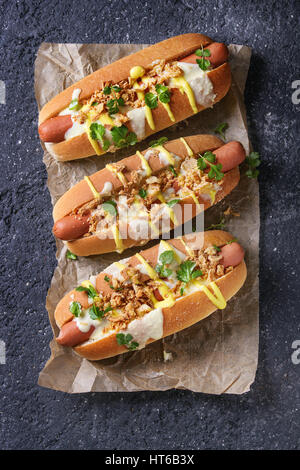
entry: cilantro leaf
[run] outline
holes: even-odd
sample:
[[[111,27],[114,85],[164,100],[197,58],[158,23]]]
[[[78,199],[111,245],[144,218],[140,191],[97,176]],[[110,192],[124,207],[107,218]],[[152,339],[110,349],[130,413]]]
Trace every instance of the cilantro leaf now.
[[[141,188],[139,191],[140,198],[141,196],[144,200],[147,196],[147,191],[145,189]]]
[[[158,105],[158,97],[152,93],[150,92],[149,92],[145,94],[145,104],[151,109],[155,109]]]
[[[137,142],[137,137],[135,133],[131,132],[129,132],[128,128],[124,125],[118,127],[116,126],[112,127],[111,132],[112,138],[114,143],[117,147],[122,148],[126,147],[130,145],[135,145]]]
[[[226,139],[225,136],[225,132],[228,128],[229,126],[227,122],[225,122],[220,124],[215,128],[214,132],[220,135],[224,140]]]
[[[159,261],[163,264],[171,264],[174,260],[174,254],[173,250],[167,250],[162,253],[161,253],[159,257]]]
[[[131,334],[117,333],[116,336],[117,342],[119,345],[123,345],[125,346],[130,350],[135,350],[139,345],[140,344],[132,340],[133,338]]]
[[[96,320],[101,320],[107,312],[111,311],[112,309],[110,306],[108,307],[104,310],[99,310],[101,309],[94,304],[93,304],[91,308],[88,311],[89,314],[91,319]]]
[[[176,178],[177,176],[177,174],[173,165],[171,165],[170,164],[169,169],[173,174]]]
[[[259,171],[257,168],[261,163],[260,156],[258,152],[251,152],[246,158],[246,163],[247,163],[249,167],[247,171],[246,170],[246,175],[250,178],[255,178],[259,175]]]
[[[212,230],[219,229],[221,230],[225,228],[225,217],[223,217],[218,224],[213,224],[209,226],[206,230],[207,231]]]
[[[102,124],[96,123],[92,123],[90,127],[90,137],[94,140],[99,140],[104,151],[108,150],[110,144],[109,140],[104,138],[105,132],[105,128]]]
[[[219,163],[215,164],[216,160],[216,155],[209,151],[204,153],[204,155],[199,157],[197,161],[197,165],[199,169],[199,170],[204,171],[209,165],[210,169],[208,173],[208,177],[211,179],[216,179],[214,180],[219,181],[224,177],[224,173],[222,173],[222,165]]]
[[[82,106],[83,105],[79,104],[78,99],[75,99],[71,101],[69,106],[69,110],[74,110],[78,111]]]
[[[177,269],[177,279],[185,283],[189,282],[197,277],[202,276],[203,274],[201,270],[198,270],[194,271],[194,269],[196,265],[196,263],[190,260],[188,260],[180,264],[178,271]]]
[[[102,204],[102,207],[105,212],[107,212],[113,216],[116,216],[117,214],[117,205],[115,201],[109,200],[111,201],[107,201]]]
[[[79,317],[81,315],[82,311],[82,307],[80,303],[76,301],[72,301],[70,304],[69,309],[72,314],[76,317]]]
[[[169,201],[168,200],[167,205],[171,208],[179,202],[180,202],[180,199],[174,199]]]
[[[103,90],[104,95],[109,95],[111,92],[111,87],[107,86],[105,86]]]
[[[77,259],[77,255],[76,255],[69,250],[67,250],[66,254],[66,258],[68,259],[75,260]]]
[[[162,145],[169,140],[168,139],[167,137],[162,137],[157,140],[150,141],[149,145],[150,147],[154,147]]]
[[[202,49],[197,49],[195,52],[196,55],[200,57],[210,57],[211,55],[211,53],[209,49],[203,49],[203,47],[202,45]]]
[[[91,285],[89,285],[89,287],[82,286],[78,286],[75,290],[81,292],[86,292],[89,298],[93,299],[98,296],[98,293],[95,288]]]
[[[168,87],[160,84],[155,86],[156,92],[157,90],[159,100],[163,103],[169,103],[170,99],[170,91]]]

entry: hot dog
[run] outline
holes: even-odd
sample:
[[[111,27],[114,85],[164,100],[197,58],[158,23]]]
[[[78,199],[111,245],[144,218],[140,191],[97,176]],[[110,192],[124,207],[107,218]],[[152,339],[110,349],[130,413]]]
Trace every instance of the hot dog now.
[[[79,291],[75,290],[65,296],[58,304],[55,311],[55,319],[60,331],[56,341],[61,345],[73,347],[78,354],[90,360],[98,360],[110,357],[132,350],[141,349],[151,342],[179,331],[190,326],[208,316],[218,308],[224,309],[228,300],[241,288],[246,278],[246,266],[244,260],[244,250],[238,243],[233,241],[232,235],[223,231],[211,231],[190,236],[161,242],[155,246],[118,263],[113,264],[97,276],[93,276],[89,281],[85,281],[77,289],[86,296],[85,304],[89,304],[88,309],[79,302],[74,307],[74,295]]]
[[[64,161],[87,157],[95,154],[102,155],[108,151],[113,152],[128,145],[132,145],[146,137],[209,107],[222,99],[229,90],[231,79],[227,46],[222,43],[215,43],[209,38],[200,34],[186,34],[168,39],[134,54],[123,58],[91,74],[65,90],[51,100],[41,109],[39,117],[39,135],[49,151],[59,160]]]
[[[162,143],[127,158],[114,165],[110,165],[74,186],[62,196],[56,204],[53,211],[54,222],[53,233],[57,238],[68,241],[69,250],[80,256],[85,256],[112,251],[122,252],[126,248],[142,244],[173,227],[180,225],[222,199],[238,184],[239,178],[238,166],[245,158],[245,150],[239,142],[230,142],[225,144],[219,139],[210,135],[197,135]],[[161,226],[162,220],[167,222],[169,218],[169,225]]]

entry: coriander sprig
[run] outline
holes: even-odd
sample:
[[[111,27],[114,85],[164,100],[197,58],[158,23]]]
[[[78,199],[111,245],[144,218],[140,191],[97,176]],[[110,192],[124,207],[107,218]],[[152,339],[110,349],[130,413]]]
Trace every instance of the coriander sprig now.
[[[169,140],[168,139],[167,137],[162,137],[156,140],[150,141],[149,146],[153,148],[154,147],[162,145]]]
[[[225,123],[220,123],[215,129],[214,131],[215,133],[220,135],[224,140],[226,140],[225,133],[229,126],[227,122],[223,122]]]
[[[219,181],[224,177],[224,173],[221,172],[223,166],[219,163],[215,163],[216,161],[216,156],[210,151],[208,151],[198,158],[197,163],[199,170],[204,171],[209,165],[210,169],[208,173],[208,177],[211,179],[216,179],[214,180]]]
[[[139,345],[139,343],[135,341],[131,341],[133,340],[133,336],[130,334],[129,333],[125,335],[124,333],[117,333],[116,336],[117,342],[119,345],[123,345],[125,346],[130,350],[136,350]]]
[[[247,162],[249,168],[248,169],[246,172],[246,175],[250,178],[257,178],[258,174],[259,176],[259,171],[257,168],[261,163],[260,156],[258,152],[251,152],[246,158],[246,164]]]
[[[68,259],[75,260],[77,259],[77,255],[76,255],[69,250],[67,250],[66,254],[66,258]]]
[[[135,145],[138,141],[137,136],[134,132],[130,132],[128,129],[125,125],[118,126],[116,126],[112,127],[111,132],[112,138],[115,145],[119,148],[123,148],[131,145]]]
[[[96,123],[92,123],[90,127],[90,136],[93,140],[97,140],[100,141],[102,149],[105,151],[110,147],[110,142],[109,140],[104,138],[105,134],[105,128],[102,124]]]
[[[170,276],[172,274],[172,270],[165,266],[171,264],[174,260],[174,252],[171,250],[167,250],[160,254],[159,258],[160,264],[158,263],[155,268],[156,272],[158,272],[158,273],[161,278],[165,278]]]
[[[89,285],[89,287],[82,286],[78,286],[75,290],[79,292],[86,292],[88,296],[91,299],[95,299],[93,298],[98,297],[98,293],[96,289],[91,285]]]
[[[70,304],[69,309],[72,314],[76,317],[79,317],[81,315],[82,311],[82,307],[80,303],[76,301],[72,301]]]
[[[209,59],[205,58],[211,56],[211,53],[209,49],[203,49],[203,45],[202,48],[195,51],[195,53],[198,57],[202,57],[200,59],[196,59],[196,61],[198,65],[203,71],[207,71],[211,64]]]
[[[112,310],[112,309],[110,305],[104,310],[99,310],[101,309],[94,304],[93,304],[91,308],[89,308],[88,312],[91,319],[96,320],[102,320],[106,313],[107,313]]]
[[[222,217],[222,218],[218,224],[212,224],[206,229],[205,230],[205,231],[214,230],[223,230],[225,227],[225,217]]]
[[[190,260],[186,260],[185,262],[181,263],[178,270],[177,271],[177,279],[185,283],[185,284],[199,277],[203,276],[203,274],[201,270],[194,270],[196,266],[196,262],[194,262]]]

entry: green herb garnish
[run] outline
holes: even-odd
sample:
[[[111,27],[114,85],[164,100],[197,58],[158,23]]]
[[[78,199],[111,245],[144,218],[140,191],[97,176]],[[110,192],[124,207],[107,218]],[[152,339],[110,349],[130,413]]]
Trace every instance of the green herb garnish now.
[[[155,86],[156,92],[157,90],[159,100],[163,103],[169,103],[170,99],[170,91],[168,87],[160,84]]]
[[[216,160],[216,155],[209,151],[204,153],[204,155],[199,157],[197,161],[197,165],[199,169],[199,170],[204,171],[209,165],[210,169],[208,173],[208,177],[211,179],[216,179],[214,180],[219,181],[224,177],[224,173],[221,172],[222,166],[221,164],[215,164]]]
[[[225,243],[228,245],[232,244],[233,242],[237,242],[237,238],[233,238],[233,239]]]
[[[111,87],[109,86],[105,86],[103,90],[104,95],[109,95],[111,92]]]
[[[101,320],[107,312],[111,311],[112,310],[111,306],[108,307],[104,310],[99,310],[101,309],[94,304],[93,305],[88,311],[90,318],[94,320]]]
[[[218,246],[213,244],[214,249],[218,252],[222,251],[220,250],[222,249],[218,247]]]
[[[83,105],[79,104],[78,99],[73,99],[75,100],[72,100],[69,106],[69,110],[76,110],[76,111],[80,109],[82,106]]]
[[[147,196],[147,191],[145,189],[141,188],[139,191],[140,198],[141,196],[144,200]]]
[[[72,301],[70,304],[69,309],[72,314],[76,317],[79,317],[81,315],[82,311],[82,307],[80,303],[76,301]]]
[[[110,282],[110,278],[106,275],[105,274],[104,279],[106,282]]]
[[[67,250],[66,254],[66,258],[68,259],[75,260],[77,259],[77,255],[76,255],[69,250]]]
[[[195,54],[199,57],[201,57],[201,59],[196,59],[196,61],[199,67],[204,71],[206,71],[209,67],[211,64],[209,60],[204,57],[210,57],[211,55],[210,51],[207,49],[203,49],[203,47],[202,45],[202,49],[197,49],[195,52]]]
[[[169,169],[173,174],[176,178],[177,176],[177,174],[173,165],[171,165],[170,164]]]
[[[219,229],[221,230],[225,228],[225,217],[223,217],[218,224],[214,224],[210,225],[207,229],[205,229],[206,231],[211,230]]]
[[[168,139],[167,137],[162,137],[157,140],[150,141],[149,145],[150,147],[154,147],[162,145],[169,140]]]
[[[187,283],[194,279],[203,275],[202,271],[198,270],[194,271],[194,269],[196,266],[196,262],[190,261],[192,260],[188,260],[180,264],[178,271],[177,269],[177,279],[185,283]]]
[[[227,122],[223,123],[222,123],[217,126],[214,131],[215,133],[221,135],[221,137],[225,140],[226,140],[225,136],[225,132],[228,128],[229,126]]]
[[[122,148],[126,147],[130,145],[135,145],[137,142],[137,137],[135,133],[133,132],[129,132],[128,128],[124,125],[118,127],[116,126],[112,127],[111,132],[112,138],[114,143],[117,147]]]
[[[102,207],[105,212],[107,212],[113,216],[116,216],[117,214],[117,205],[115,201],[109,200],[111,201],[107,201],[102,204]]]
[[[246,163],[248,164],[249,168],[246,172],[246,175],[250,178],[257,178],[258,174],[259,176],[259,171],[257,168],[261,163],[260,156],[258,152],[251,152],[246,158]]]
[[[99,140],[104,151],[108,150],[110,144],[109,140],[104,138],[105,132],[105,127],[101,124],[96,123],[92,123],[90,127],[90,137],[94,140]]]
[[[116,336],[117,342],[119,345],[123,345],[125,346],[130,350],[135,350],[139,345],[140,344],[132,340],[133,338],[131,334],[117,333]]]
[[[171,208],[175,205],[180,202],[180,199],[174,199],[169,201],[168,200],[167,205]]]
[[[152,93],[150,92],[149,92],[145,94],[145,104],[151,109],[155,109],[158,105],[158,97]]]
[[[75,290],[81,292],[86,292],[89,298],[93,299],[98,296],[98,293],[95,288],[91,285],[89,285],[89,287],[82,286],[78,286]]]
[[[158,272],[158,273],[161,278],[165,278],[170,276],[172,274],[172,270],[166,267],[165,265],[167,264],[171,264],[174,260],[174,252],[171,250],[166,250],[159,256],[159,260],[161,264],[157,264],[155,268],[156,272]]]

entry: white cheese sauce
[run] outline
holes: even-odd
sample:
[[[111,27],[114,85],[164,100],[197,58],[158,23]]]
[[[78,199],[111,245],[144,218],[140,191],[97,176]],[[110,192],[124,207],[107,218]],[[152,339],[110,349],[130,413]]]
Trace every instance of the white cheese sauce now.
[[[127,112],[127,115],[130,120],[130,123],[133,131],[137,136],[138,140],[142,139],[145,135],[145,107],[143,107],[139,108],[133,109]]]
[[[81,124],[74,119],[74,118],[78,113],[78,111],[74,110],[70,110],[68,106],[58,114],[61,115],[71,115],[71,118],[73,123],[72,127],[67,130],[64,136],[64,139],[67,140],[82,134],[85,132],[85,124]],[[79,89],[74,89],[72,95],[72,100],[70,101],[77,100],[78,100],[81,92],[81,89],[77,88]]]
[[[177,66],[183,70],[185,79],[189,84],[192,89],[197,103],[203,106],[208,107],[213,105],[213,102],[216,96],[213,89],[213,85],[207,73],[201,70],[198,64],[194,64],[181,62],[177,62]]]
[[[111,182],[105,182],[103,188],[99,194],[103,196],[110,196],[112,192],[113,188],[113,186]]]
[[[131,334],[133,338],[133,341],[137,342],[139,345],[137,349],[141,349],[145,347],[147,342],[150,338],[154,340],[160,339],[163,335],[163,314],[161,308],[157,308],[144,315],[141,319],[134,320],[130,323],[128,325],[126,330],[122,330],[122,333],[127,334]]]

